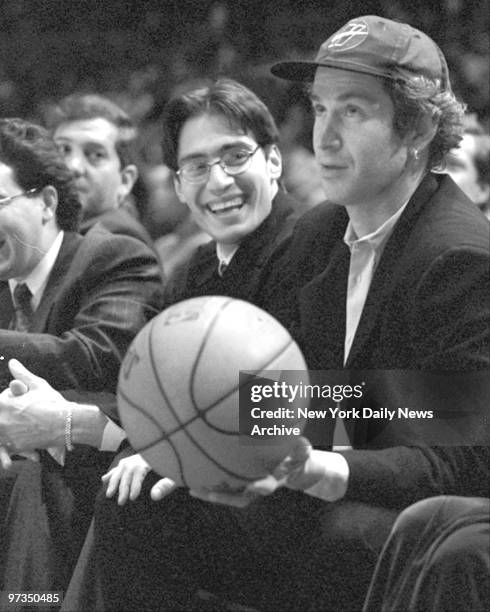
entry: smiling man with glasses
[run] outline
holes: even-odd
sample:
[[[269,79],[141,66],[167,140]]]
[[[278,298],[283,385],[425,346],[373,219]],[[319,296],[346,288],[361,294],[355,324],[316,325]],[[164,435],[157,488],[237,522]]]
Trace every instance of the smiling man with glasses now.
[[[195,220],[214,240],[198,248],[184,267],[178,271],[166,288],[165,304],[203,295],[225,295],[260,304],[275,249],[280,247],[290,234],[296,217],[296,206],[279,185],[282,169],[281,156],[277,146],[278,132],[269,110],[253,92],[235,81],[221,79],[211,85],[189,91],[170,101],[166,109],[163,125],[164,139],[163,143],[164,161],[173,170],[175,188],[181,202],[188,206]],[[106,499],[100,494],[96,519],[98,563],[104,594],[104,603],[110,610],[161,609],[170,601],[171,609],[185,607],[194,593],[192,584],[186,584],[186,576],[174,579],[173,567],[193,556],[194,544],[190,545],[175,557],[175,543],[192,513],[197,512],[196,526],[206,517],[200,515],[201,503],[175,487],[171,480],[148,474],[149,466],[138,454],[123,459],[104,479],[107,484],[106,495],[117,499]],[[169,553],[156,566],[146,550],[152,539],[157,539]],[[220,577],[210,569],[202,582],[216,592],[220,592]],[[155,580],[169,572],[173,576],[166,581],[164,601]],[[138,589],[127,579],[129,568],[138,567]],[[240,556],[240,549],[230,541],[229,550],[231,556]],[[130,498],[130,503],[120,508]]]
[[[292,226],[295,204],[279,186],[282,169],[281,155],[277,147],[278,131],[270,112],[260,99],[246,87],[229,79],[221,79],[211,85],[190,90],[172,99],[167,106],[163,120],[163,146],[164,160],[174,173],[175,190],[181,202],[189,208],[197,224],[212,237],[213,241],[198,248],[187,263],[175,274],[166,291],[166,303],[207,294],[221,294],[256,302],[260,299],[263,274],[267,268],[266,264],[273,250],[289,232]]]
[[[229,263],[241,240],[250,234],[269,216],[273,207],[272,203],[278,192],[278,183],[282,169],[281,155],[277,147],[277,131],[270,113],[259,99],[247,89],[231,81],[222,80],[211,87],[192,91],[169,102],[164,119],[164,157],[167,164],[175,173],[175,188],[180,201],[188,206],[200,227],[216,240],[218,258]]]

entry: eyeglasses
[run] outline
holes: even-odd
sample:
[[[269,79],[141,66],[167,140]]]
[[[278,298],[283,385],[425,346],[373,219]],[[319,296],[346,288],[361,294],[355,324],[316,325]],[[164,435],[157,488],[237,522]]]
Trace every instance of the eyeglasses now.
[[[27,196],[32,195],[38,191],[38,190],[39,189],[35,188],[22,193],[11,196],[3,197],[5,198],[0,198],[0,208],[4,207],[8,205],[15,199],[23,196]]]
[[[191,184],[199,184],[207,181],[209,177],[210,168],[218,163],[225,173],[230,176],[236,176],[246,171],[249,167],[253,156],[261,146],[259,144],[255,149],[251,150],[240,147],[231,148],[225,151],[216,161],[210,162],[203,158],[195,159],[183,164],[176,173],[184,181]]]

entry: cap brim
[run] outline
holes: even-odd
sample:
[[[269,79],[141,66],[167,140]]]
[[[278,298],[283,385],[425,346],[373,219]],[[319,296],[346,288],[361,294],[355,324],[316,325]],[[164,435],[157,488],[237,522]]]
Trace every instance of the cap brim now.
[[[329,59],[313,62],[306,61],[294,62],[289,61],[276,64],[271,67],[272,74],[283,79],[297,81],[314,81],[316,70],[320,67],[334,68],[389,78],[397,78],[391,72],[384,70],[377,69],[371,66],[363,64],[338,60]]]
[[[275,76],[286,80],[299,81],[313,81],[315,74],[315,72],[319,64],[315,62],[299,61],[301,62],[287,61],[274,64],[271,68],[271,73]]]

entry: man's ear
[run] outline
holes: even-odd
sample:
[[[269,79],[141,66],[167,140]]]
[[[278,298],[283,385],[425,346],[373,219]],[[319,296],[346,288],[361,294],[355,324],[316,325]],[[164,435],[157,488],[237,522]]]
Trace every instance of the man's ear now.
[[[266,151],[266,155],[267,163],[269,170],[271,178],[277,180],[281,177],[282,171],[282,157],[277,145],[273,144],[274,145],[269,145]]]
[[[420,154],[427,150],[435,136],[438,128],[438,121],[429,116],[429,115],[425,113],[420,117],[418,118],[417,123],[413,130],[407,135],[407,144],[410,150],[417,152],[416,157]]]
[[[58,203],[58,194],[56,188],[50,185],[46,185],[42,190],[41,193],[43,209],[42,212],[43,224],[47,223],[52,220],[55,216]]]
[[[175,172],[172,172],[173,176],[173,183],[176,194],[178,198],[181,203],[186,204],[186,201],[183,194],[181,182]]]
[[[138,170],[135,164],[129,164],[121,170],[121,183],[118,188],[117,199],[118,206],[119,204],[120,206],[131,192],[138,177]]]

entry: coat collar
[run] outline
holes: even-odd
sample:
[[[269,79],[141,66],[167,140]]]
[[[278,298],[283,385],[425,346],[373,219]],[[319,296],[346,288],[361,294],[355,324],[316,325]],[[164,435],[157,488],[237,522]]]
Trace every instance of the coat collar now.
[[[260,268],[269,256],[269,251],[263,247],[274,236],[282,230],[284,218],[290,215],[295,211],[295,202],[284,192],[279,191],[273,201],[271,213],[256,230],[244,238],[232,259],[227,270],[227,274],[233,273],[233,269],[239,266],[248,266]],[[218,261],[216,254],[216,243],[213,241],[198,248],[194,257],[195,266],[193,275],[195,279],[196,287],[202,286],[208,283],[217,272]]]

